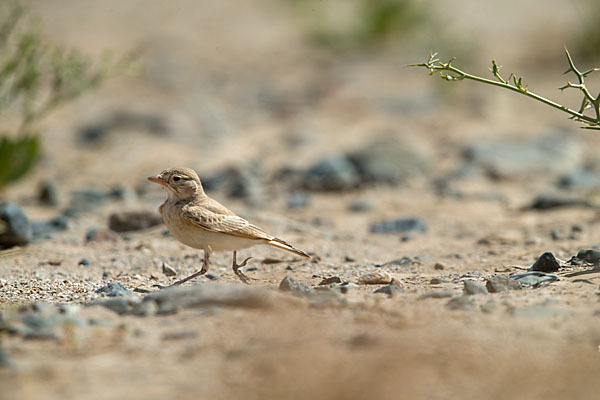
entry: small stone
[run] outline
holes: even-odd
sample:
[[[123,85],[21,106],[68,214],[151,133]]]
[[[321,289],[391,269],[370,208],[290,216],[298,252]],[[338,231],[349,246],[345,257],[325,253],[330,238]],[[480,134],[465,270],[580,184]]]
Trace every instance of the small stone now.
[[[553,194],[549,194],[545,195],[541,195],[535,198],[527,208],[535,210],[548,210],[557,208],[568,207],[574,207],[593,208],[594,206],[586,200],[581,198],[570,196],[561,195]]]
[[[333,155],[319,161],[309,168],[304,177],[304,186],[309,189],[323,191],[337,191],[350,189],[356,187],[359,183],[360,178],[354,165],[344,155]]]
[[[495,293],[521,289],[521,284],[515,280],[512,279],[505,275],[495,275],[491,277],[486,281],[486,287],[490,293]]]
[[[423,294],[418,298],[421,299],[425,299],[432,298],[437,299],[442,298],[446,298],[454,296],[454,291],[447,289],[443,289],[445,290],[440,290],[427,293]]]
[[[167,263],[163,262],[162,265],[162,273],[168,277],[175,276],[177,275],[177,271]]]
[[[525,287],[537,288],[548,285],[548,284],[558,280],[558,276],[554,274],[546,273],[538,271],[531,271],[531,272],[512,274],[509,275],[511,279],[513,279],[518,282]]]
[[[280,282],[279,291],[288,292],[305,295],[312,292],[312,288],[305,283],[299,281],[288,275]]]
[[[105,286],[96,290],[95,293],[103,294],[109,297],[116,297],[128,295],[133,295],[133,293],[129,290],[120,282],[115,282],[113,283],[109,283]]]
[[[146,229],[163,223],[162,218],[158,213],[152,211],[122,211],[120,212],[112,213],[109,217],[109,227],[112,231],[119,232],[126,232]]]
[[[372,293],[381,294],[385,294],[391,297],[398,293],[400,293],[404,291],[403,287],[399,285],[395,284],[391,284],[384,286],[377,289]]]
[[[368,273],[361,275],[358,279],[357,283],[360,285],[383,284],[389,284],[392,282],[392,278],[390,274],[384,271],[377,271]]]
[[[91,263],[88,259],[84,258],[82,258],[78,263],[78,265],[87,266],[91,265]]]
[[[556,272],[559,270],[560,266],[558,262],[554,256],[551,252],[545,252],[537,259],[530,269],[531,271],[550,272]]]
[[[285,270],[288,271],[294,271],[294,267],[291,265],[287,265],[289,266],[286,266]]]
[[[0,202],[0,225],[2,225],[2,229],[0,232],[0,248],[9,248],[15,246],[23,246],[29,243],[32,238],[32,230],[31,225],[24,211],[16,203],[4,202]]]
[[[467,295],[488,294],[489,293],[488,288],[484,285],[476,281],[472,280],[464,280],[463,282],[464,288],[464,293]]]
[[[472,298],[465,296],[457,296],[452,298],[446,303],[446,307],[450,310],[460,310],[469,311],[474,309],[475,305]]]
[[[209,280],[214,281],[220,279],[221,276],[217,274],[209,272],[205,275]]]
[[[442,279],[438,278],[433,278],[430,280],[430,284],[435,285],[440,284],[444,282]]]
[[[309,194],[305,193],[296,193],[289,196],[287,202],[287,208],[290,209],[302,208],[307,207],[310,203],[311,198]]]
[[[367,212],[373,210],[375,207],[373,203],[371,201],[367,200],[356,200],[349,204],[348,209],[353,212],[359,213],[360,212]]]
[[[340,277],[334,276],[335,277],[324,278],[319,284],[319,286],[324,285],[328,285],[336,283],[342,283],[342,281]]]
[[[443,270],[447,268],[447,266],[445,264],[438,262],[436,264],[435,262],[434,269],[437,270]]]
[[[403,218],[387,220],[372,224],[370,228],[370,233],[394,233],[417,232],[424,232],[427,230],[425,221],[421,218],[416,217],[412,218]]]
[[[46,179],[40,183],[38,195],[38,200],[42,205],[51,206],[59,206],[61,198],[60,193],[57,182],[51,179]]]
[[[387,262],[382,265],[383,266],[387,267],[392,266],[396,266],[405,267],[413,265],[415,261],[409,257],[404,256],[404,257]]]
[[[98,305],[108,309],[116,313],[121,315],[129,313],[133,310],[136,305],[140,303],[141,299],[134,297],[121,296],[103,300],[98,300],[88,303],[87,306],[93,306]]]
[[[564,237],[563,236],[560,230],[556,228],[555,228],[551,230],[551,236],[552,240],[557,241],[563,240]]]
[[[34,239],[47,239],[51,238],[53,233],[64,231],[68,229],[68,219],[64,216],[60,216],[53,219],[46,221],[36,221],[31,223],[31,227],[32,235]]]
[[[600,264],[600,251],[598,250],[591,249],[587,249],[585,250],[580,250],[575,257],[576,258],[587,263],[593,264],[597,265]]]

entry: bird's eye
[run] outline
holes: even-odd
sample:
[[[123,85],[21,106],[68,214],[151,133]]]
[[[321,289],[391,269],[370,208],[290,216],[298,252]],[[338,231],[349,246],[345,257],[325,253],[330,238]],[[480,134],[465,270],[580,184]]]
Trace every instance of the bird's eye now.
[[[173,177],[173,181],[176,182],[180,181],[182,179],[178,176],[174,176],[176,177]]]

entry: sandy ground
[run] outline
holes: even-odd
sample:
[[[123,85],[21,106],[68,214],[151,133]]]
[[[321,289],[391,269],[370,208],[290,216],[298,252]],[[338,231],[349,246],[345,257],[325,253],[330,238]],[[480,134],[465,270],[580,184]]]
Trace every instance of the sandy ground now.
[[[5,317],[19,315],[29,304],[42,302],[82,306],[74,312],[86,321],[102,321],[77,328],[61,327],[58,339],[38,340],[0,332],[1,348],[13,364],[0,369],[2,399],[229,398],[424,399],[484,398],[501,399],[596,399],[600,390],[596,372],[600,365],[599,274],[565,276],[592,267],[563,265],[557,281],[540,288],[469,296],[470,309],[450,309],[449,300],[462,297],[464,279],[484,282],[493,275],[524,271],[547,250],[563,261],[600,243],[597,207],[565,207],[542,212],[522,209],[537,195],[555,190],[556,172],[522,171],[495,180],[481,173],[456,183],[466,197],[439,196],[432,182],[461,166],[463,146],[479,139],[505,136],[524,140],[560,128],[576,138],[582,151],[573,155],[573,165],[593,164],[600,137],[581,131],[561,115],[525,99],[467,83],[449,88],[421,71],[400,67],[423,59],[428,52],[404,42],[399,50],[338,58],[307,45],[293,13],[281,2],[264,0],[254,4],[181,1],[169,6],[160,2],[62,2],[61,7],[42,1],[29,2],[54,41],[99,53],[108,47],[117,53],[139,47],[143,55],[138,76],[113,78],[101,89],[58,111],[45,121],[45,156],[29,178],[0,192],[1,199],[19,203],[33,220],[53,218],[67,208],[72,192],[86,188],[109,190],[119,184],[138,194],[124,200],[109,200],[69,220],[69,230],[19,249],[0,253],[0,308]],[[94,291],[110,282],[120,282],[139,298],[176,279],[161,272],[165,261],[182,277],[196,270],[202,255],[165,235],[165,226],[111,236],[110,240],[85,241],[91,228],[106,229],[111,212],[126,210],[156,210],[166,195],[144,179],[172,165],[188,165],[205,177],[229,167],[246,168],[260,163],[261,193],[250,201],[228,197],[225,189],[208,193],[251,221],[313,255],[312,262],[262,246],[242,251],[242,256],[253,256],[252,285],[274,294],[286,274],[315,288],[327,276],[355,284],[364,273],[385,270],[405,290],[390,297],[372,292],[383,285],[352,285],[346,294],[335,293],[335,301],[319,303],[282,293],[265,307],[196,307],[166,315],[122,316],[99,306],[83,307],[102,296]],[[560,54],[566,33],[578,30],[574,23],[582,5],[568,8],[557,1],[541,12],[534,1],[521,1],[518,16],[507,6],[499,10],[466,0],[458,7],[441,11],[456,37],[479,46],[468,62],[481,74],[492,57],[522,68],[538,91],[568,102],[578,96],[554,90],[562,84],[563,60],[554,56],[543,71],[534,59],[550,51]],[[289,208],[290,187],[275,176],[283,166],[305,169],[323,157],[355,150],[377,138],[393,137],[408,143],[428,159],[428,171],[396,185],[374,184],[351,190],[311,193],[307,207]],[[125,126],[110,132],[100,143],[81,145],[78,132],[121,112],[160,116],[167,126],[165,134],[152,134],[142,126]],[[372,222],[418,216],[428,224],[426,232],[409,235],[369,233]],[[199,279],[195,286],[237,282],[230,268],[231,254],[216,253],[211,268],[220,280]],[[36,199],[39,182],[54,179],[63,197],[56,207],[41,206]],[[543,43],[545,18],[553,7],[552,15],[565,15]],[[595,202],[598,188],[564,193]],[[367,200],[373,208],[363,213],[348,211],[356,200]],[[408,265],[380,265],[404,257],[419,261]],[[427,293],[451,290],[450,298],[423,298]],[[562,232],[562,237],[552,239],[552,229]]]

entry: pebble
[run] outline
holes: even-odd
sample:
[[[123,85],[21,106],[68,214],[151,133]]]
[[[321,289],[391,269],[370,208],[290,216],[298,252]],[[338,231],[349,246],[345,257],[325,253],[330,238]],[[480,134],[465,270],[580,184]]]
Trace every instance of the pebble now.
[[[3,227],[0,236],[0,248],[9,248],[15,246],[23,246],[28,244],[32,238],[32,230],[31,225],[24,211],[16,203],[6,202],[0,202],[0,220]]]
[[[433,285],[441,284],[441,283],[445,282],[445,281],[439,278],[432,278],[429,283]]]
[[[550,252],[545,252],[537,259],[530,269],[531,271],[550,272],[556,272],[559,270],[560,266],[554,255]]]
[[[94,293],[102,294],[109,297],[116,297],[130,295],[134,294],[128,289],[120,282],[111,282],[101,288],[97,289]]]
[[[59,205],[61,201],[61,196],[60,191],[58,185],[56,181],[52,179],[44,179],[40,184],[38,194],[38,201],[43,205],[55,207]]]
[[[476,281],[472,280],[464,280],[463,283],[464,287],[463,289],[465,294],[468,295],[487,294],[489,293],[488,288],[484,285]]]
[[[413,265],[415,261],[409,257],[404,256],[404,257],[387,262],[382,265],[383,267],[396,266],[405,267]]]
[[[82,258],[78,263],[78,265],[87,266],[91,265],[92,264],[88,259],[84,258]]]
[[[373,203],[371,201],[367,200],[355,200],[349,204],[348,209],[349,211],[358,213],[361,212],[365,212],[372,211],[375,207]]]
[[[427,230],[425,221],[421,218],[417,217],[411,218],[403,218],[387,220],[375,223],[371,225],[370,230],[371,233],[394,233],[417,232],[424,232]]]
[[[495,275],[486,280],[486,287],[490,293],[495,293],[521,289],[521,285],[518,281],[514,280],[509,277],[505,275]]]
[[[562,176],[560,178],[557,183],[558,187],[578,190],[579,189],[596,189],[600,188],[600,175],[592,171],[579,169],[569,172]]]
[[[337,191],[350,189],[358,186],[360,179],[358,172],[355,167],[346,156],[340,155],[333,155],[319,161],[310,167],[304,175],[303,184],[307,189],[318,191]]]
[[[116,297],[104,300],[96,300],[89,303],[85,306],[101,306],[114,312],[121,315],[132,313],[134,306],[138,305],[142,301],[136,297],[124,296]]]
[[[541,210],[549,210],[557,208],[568,207],[575,207],[592,208],[594,207],[591,203],[586,200],[577,197],[554,194],[544,194],[536,197],[529,205],[525,207],[526,209]]]
[[[209,280],[214,281],[220,279],[221,277],[220,275],[210,272],[209,272],[205,275]]]
[[[366,146],[348,154],[348,159],[352,162],[359,173],[362,181],[367,184],[371,184],[380,182],[395,185],[412,176],[423,174],[428,169],[429,163],[421,153],[415,149],[408,143],[395,139],[384,139],[369,143]]]
[[[404,288],[399,285],[395,284],[391,284],[384,286],[377,289],[372,293],[381,294],[385,294],[391,297],[398,293],[404,292]]]
[[[424,299],[433,298],[437,299],[442,298],[446,298],[454,296],[454,291],[447,289],[443,289],[445,290],[440,290],[427,293],[423,294],[418,298],[420,299]]]
[[[161,269],[163,274],[169,277],[178,275],[177,274],[177,271],[167,263],[163,262],[162,264],[162,268]]]
[[[304,193],[296,193],[289,196],[287,202],[287,208],[290,209],[304,208],[308,206],[310,203],[311,199],[310,194]]]
[[[377,271],[368,273],[361,275],[358,279],[357,283],[360,285],[385,284],[389,284],[392,282],[392,278],[390,274],[384,271]]]
[[[162,217],[156,211],[149,211],[123,211],[112,213],[109,217],[108,225],[111,230],[117,232],[126,232],[146,229],[163,223]]]
[[[460,310],[469,311],[474,309],[475,305],[473,299],[468,296],[457,296],[450,299],[445,305],[447,309],[452,310]]]
[[[68,219],[64,216],[60,216],[46,221],[35,221],[31,223],[31,229],[32,235],[34,240],[44,239],[48,239],[52,238],[52,234],[59,232],[64,231],[68,229]]]
[[[437,270],[442,270],[447,269],[447,266],[445,264],[438,262],[436,264],[435,262],[434,269]]]
[[[573,263],[574,259],[587,263],[598,265],[600,264],[600,251],[593,249],[586,249],[582,250],[579,250],[576,256],[571,259],[569,263]]]
[[[312,292],[312,288],[304,282],[299,281],[288,275],[283,278],[283,279],[280,283],[279,287],[279,291],[305,295]]]
[[[324,278],[319,284],[319,286],[324,285],[328,285],[338,283],[342,283],[342,281],[340,277],[335,276],[333,277]]]

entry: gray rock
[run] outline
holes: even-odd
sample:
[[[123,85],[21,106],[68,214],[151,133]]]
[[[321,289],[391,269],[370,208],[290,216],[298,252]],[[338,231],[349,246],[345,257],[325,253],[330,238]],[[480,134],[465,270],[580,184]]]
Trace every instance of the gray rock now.
[[[585,249],[583,250],[579,250],[577,254],[574,259],[578,260],[582,262],[596,265],[600,265],[600,251],[593,249]],[[569,261],[573,264],[573,258]]]
[[[395,295],[404,291],[404,288],[399,285],[395,284],[391,284],[384,286],[377,289],[372,293],[381,294],[385,294],[391,297]]]
[[[129,290],[120,282],[111,282],[103,287],[96,290],[95,293],[102,294],[109,297],[116,297],[130,295],[134,293]]]
[[[114,131],[122,130],[144,132],[150,133],[156,135],[166,135],[171,133],[171,129],[164,117],[155,113],[144,113],[128,111],[118,111],[111,115],[106,116],[79,129],[78,136],[80,143],[86,145],[91,145],[106,140],[108,135]]]
[[[109,220],[108,224],[110,229],[116,232],[126,232],[146,229],[163,223],[162,217],[156,211],[121,211],[113,213],[109,216]]]
[[[82,258],[78,263],[78,265],[87,266],[91,265],[91,263],[88,259],[84,258]]]
[[[418,298],[420,299],[424,299],[433,298],[437,299],[442,298],[446,298],[451,297],[455,295],[454,291],[447,289],[443,289],[445,290],[440,290],[427,293],[423,294]]]
[[[31,223],[31,230],[34,241],[35,240],[52,238],[52,235],[55,233],[67,230],[69,225],[68,220],[65,216],[60,216],[53,219],[46,221],[35,221]]]
[[[467,295],[488,294],[489,292],[486,286],[476,281],[472,280],[465,280],[463,281],[464,289],[464,293]]]
[[[319,161],[309,168],[304,177],[303,181],[303,185],[310,190],[323,191],[336,191],[354,188],[360,183],[360,178],[354,165],[344,156],[331,156]]]
[[[230,168],[226,171],[227,187],[227,194],[229,197],[243,199],[252,202],[256,202],[261,198],[262,190],[260,179],[261,173],[259,163],[250,163],[242,167],[234,167]]]
[[[205,277],[212,281],[214,281],[220,279],[221,277],[220,275],[213,273],[209,272],[207,273],[206,273]]]
[[[17,204],[8,202],[0,202],[0,225],[2,225],[2,230],[0,230],[0,248],[9,248],[15,246],[23,246],[29,243],[32,238],[32,230],[30,222],[25,213]]]
[[[265,288],[240,284],[224,283],[212,283],[183,287],[172,287],[149,294],[144,297],[143,302],[152,302],[156,303],[158,314],[168,314],[184,308],[221,306],[245,308],[267,308],[273,306],[276,302],[275,294]]]
[[[552,272],[556,272],[559,270],[560,266],[558,262],[554,256],[551,252],[545,252],[537,259],[530,269],[531,271]]]
[[[398,266],[403,267],[412,266],[415,262],[414,260],[409,257],[404,256],[404,257],[387,262],[382,265],[382,266],[386,267],[393,266]]]
[[[299,281],[288,275],[280,282],[279,291],[305,295],[312,292],[312,288],[305,283]]]
[[[432,278],[429,283],[433,285],[442,284],[440,283],[446,282],[440,278]]]
[[[121,315],[131,313],[134,309],[141,301],[138,297],[122,296],[103,300],[96,300],[91,302],[86,305],[89,306],[101,306]]]
[[[446,308],[450,310],[460,310],[469,311],[474,309],[475,305],[473,299],[468,296],[457,296],[450,299],[446,304]]]
[[[592,171],[580,169],[572,171],[560,177],[559,181],[557,183],[558,186],[562,188],[573,189],[577,190],[580,189],[595,189],[600,188],[600,175]]]
[[[552,274],[536,271],[531,272],[512,274],[509,275],[511,279],[518,281],[523,287],[537,288],[548,285],[548,284],[558,280],[558,275]]]
[[[495,275],[486,280],[486,287],[490,293],[495,293],[521,289],[521,284],[517,281],[512,279],[508,276],[504,275]]]
[[[290,209],[302,208],[306,207],[310,204],[310,200],[311,200],[310,194],[304,193],[296,193],[289,196],[287,202],[287,208]]]
[[[375,207],[373,203],[371,201],[362,199],[364,200],[356,200],[350,203],[348,207],[349,210],[353,212],[367,212],[373,210]]]
[[[71,193],[71,197],[69,203],[69,207],[63,212],[67,216],[75,216],[95,209],[105,204],[110,199],[109,194],[106,190],[99,188],[95,188],[87,188],[75,191]]]
[[[414,218],[403,218],[397,219],[387,220],[372,224],[370,228],[370,233],[395,233],[418,232],[424,232],[427,230],[425,221],[421,218],[416,217]]]
[[[354,165],[360,174],[362,181],[368,184],[380,182],[392,184],[397,184],[409,177],[422,174],[428,169],[428,160],[409,144],[396,140],[381,140],[370,144],[352,153],[348,154],[348,158]]]
[[[566,133],[553,133],[530,139],[511,138],[501,137],[490,139],[482,139],[469,145],[463,152],[466,159],[484,168],[490,175],[503,177],[518,176],[525,174],[558,174],[565,173],[579,167],[583,149],[582,143],[576,136]]]

